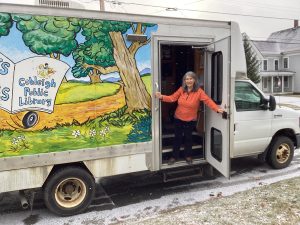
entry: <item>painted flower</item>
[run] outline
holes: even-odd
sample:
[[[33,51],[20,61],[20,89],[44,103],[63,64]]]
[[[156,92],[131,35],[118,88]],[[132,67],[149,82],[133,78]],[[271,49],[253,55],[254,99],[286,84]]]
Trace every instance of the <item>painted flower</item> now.
[[[74,130],[72,133],[72,135],[76,138],[80,136],[81,134],[79,130]]]
[[[110,130],[110,129],[107,125],[104,130],[107,134]]]
[[[18,136],[17,139],[20,140],[25,140],[26,139],[24,135],[20,135],[22,136]]]
[[[12,140],[12,144],[15,145],[17,145],[19,141],[17,138],[13,138]]]
[[[106,134],[105,130],[102,130],[99,132],[100,136],[105,137],[106,135]]]
[[[95,129],[91,129],[93,130],[89,130],[91,131],[89,132],[91,137],[97,136],[96,135],[96,130]]]

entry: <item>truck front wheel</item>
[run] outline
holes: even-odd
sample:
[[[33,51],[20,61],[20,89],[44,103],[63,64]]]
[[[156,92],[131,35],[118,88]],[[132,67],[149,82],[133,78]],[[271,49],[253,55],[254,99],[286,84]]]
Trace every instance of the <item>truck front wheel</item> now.
[[[68,216],[80,213],[84,211],[90,204],[94,196],[95,192],[95,182],[93,177],[85,170],[79,167],[67,167],[55,171],[52,175],[47,181],[44,187],[44,200],[46,205],[49,210],[58,215],[63,216]]]
[[[279,136],[274,139],[269,153],[268,160],[269,165],[276,169],[280,169],[285,168],[289,165],[293,158],[294,152],[294,146],[293,142],[290,138],[283,136]]]

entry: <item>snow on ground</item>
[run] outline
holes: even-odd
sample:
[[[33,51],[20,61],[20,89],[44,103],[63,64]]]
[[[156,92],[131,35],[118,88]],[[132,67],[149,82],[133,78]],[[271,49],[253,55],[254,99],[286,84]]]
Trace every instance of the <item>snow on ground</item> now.
[[[300,96],[275,96],[276,102],[276,103],[280,105],[282,104],[286,104],[293,105],[299,107],[300,107]]]

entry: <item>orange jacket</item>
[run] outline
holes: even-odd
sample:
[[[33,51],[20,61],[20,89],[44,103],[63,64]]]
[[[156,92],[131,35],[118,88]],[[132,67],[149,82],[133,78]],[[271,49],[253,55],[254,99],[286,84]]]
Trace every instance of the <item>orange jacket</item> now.
[[[219,108],[214,102],[214,101],[209,98],[204,91],[200,88],[195,92],[188,92],[190,93],[184,92],[184,91],[182,87],[181,86],[178,90],[171,95],[167,96],[168,95],[162,95],[162,99],[160,99],[164,102],[174,102],[178,101],[178,105],[175,112],[175,118],[179,119],[183,121],[193,121],[197,120],[197,112],[199,108],[200,101],[203,101],[208,107],[217,112],[218,108]]]

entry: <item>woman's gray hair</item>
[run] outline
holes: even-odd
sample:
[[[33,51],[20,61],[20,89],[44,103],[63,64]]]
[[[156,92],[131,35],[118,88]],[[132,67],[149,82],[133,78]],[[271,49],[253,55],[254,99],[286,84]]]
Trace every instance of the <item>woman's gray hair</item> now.
[[[184,92],[188,92],[188,88],[186,84],[185,79],[188,77],[192,77],[194,80],[195,81],[192,91],[195,92],[200,88],[200,84],[199,80],[196,75],[193,71],[189,71],[187,72],[186,72],[182,79],[182,87],[184,91]]]

